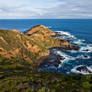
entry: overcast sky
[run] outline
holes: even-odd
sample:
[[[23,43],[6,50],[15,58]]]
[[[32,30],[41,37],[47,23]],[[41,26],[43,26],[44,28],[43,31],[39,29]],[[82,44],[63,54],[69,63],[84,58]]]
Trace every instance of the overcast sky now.
[[[52,19],[50,18],[55,19],[53,18],[58,19],[66,19],[70,18],[68,19],[75,18],[84,18],[89,19],[87,18],[92,18],[92,0],[0,0],[0,19],[34,19],[34,18],[38,19],[42,18],[40,19],[49,19],[47,18]]]

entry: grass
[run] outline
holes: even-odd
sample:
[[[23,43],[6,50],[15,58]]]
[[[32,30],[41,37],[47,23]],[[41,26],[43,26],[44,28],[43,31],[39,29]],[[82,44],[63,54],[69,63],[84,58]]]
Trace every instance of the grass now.
[[[91,92],[92,86],[92,75],[85,75],[87,76],[81,75],[64,75],[52,72],[46,72],[38,70],[38,69],[34,64],[30,64],[29,62],[21,60],[20,61],[13,59],[9,59],[2,57],[0,57],[0,92]]]

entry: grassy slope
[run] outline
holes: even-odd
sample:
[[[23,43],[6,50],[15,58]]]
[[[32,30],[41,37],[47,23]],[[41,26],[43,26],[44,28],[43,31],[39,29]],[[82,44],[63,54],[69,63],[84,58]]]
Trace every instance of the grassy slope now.
[[[91,92],[92,88],[92,75],[82,76],[84,75],[63,75],[56,73],[51,72],[47,72],[39,71],[36,66],[33,65],[26,61],[26,62],[22,60],[19,61],[14,59],[7,59],[3,57],[0,57],[0,92]]]
[[[41,41],[42,43],[40,43],[38,38],[34,38],[34,36],[34,35],[32,36],[33,39],[30,39],[31,38],[19,33],[15,33],[11,31],[4,30],[0,30],[0,36],[1,36],[6,39],[4,40],[7,42],[5,46],[5,44],[4,41],[0,40],[0,46],[4,48],[4,49],[8,51],[15,48],[21,48],[20,52],[19,57],[15,58],[12,58],[8,59],[2,56],[0,56],[0,92],[91,92],[92,88],[92,75],[82,76],[84,75],[63,75],[56,73],[51,72],[47,72],[39,71],[35,65],[36,64],[32,64],[24,59],[21,54],[26,52],[27,55],[31,56],[31,59],[35,60],[34,59],[35,56],[29,53],[23,45],[27,39],[27,41],[31,41],[29,42],[34,45],[35,44],[43,49],[40,50],[43,51],[45,47],[45,50],[47,46],[47,42]],[[53,42],[52,38],[48,38],[52,41],[51,45],[49,42],[48,48],[54,45],[52,43],[56,44],[55,43],[56,41],[54,40],[55,42]],[[44,42],[46,45],[43,45]],[[58,42],[57,43],[58,45]],[[8,43],[10,44],[7,44]]]
[[[59,41],[51,37],[47,36],[45,40],[44,38],[43,42],[40,37],[39,39],[39,37],[34,35],[34,34],[30,37],[26,35],[14,32],[10,30],[0,30],[0,48],[2,48],[5,50],[1,52],[3,52],[7,55],[6,56],[8,55],[8,57],[13,57],[19,59],[25,59],[31,61],[35,61],[39,57],[43,56],[40,54],[47,54],[45,55],[49,54],[49,52],[48,48],[55,46],[59,46],[60,42],[59,44]],[[32,48],[37,47],[37,49],[40,49],[36,52],[34,52],[34,49]],[[39,33],[35,33],[38,34],[39,36],[42,35],[42,32],[37,32]],[[46,40],[50,41],[48,42],[44,41]]]
[[[14,32],[10,30],[0,30],[0,36],[5,40],[0,39],[0,47],[4,49],[7,53],[7,55],[9,55],[11,57],[15,56],[11,53],[14,53],[14,50],[19,49],[19,53],[17,55],[15,52],[16,56],[15,58],[19,59],[24,58],[23,56],[24,52],[29,58],[31,54],[32,57],[36,56],[33,54],[33,56],[30,50],[30,53],[27,49],[27,47],[25,43],[27,42],[25,41],[29,41],[30,44],[34,45],[34,42],[26,36],[22,34]],[[30,61],[32,59],[33,61],[33,58],[30,58]]]

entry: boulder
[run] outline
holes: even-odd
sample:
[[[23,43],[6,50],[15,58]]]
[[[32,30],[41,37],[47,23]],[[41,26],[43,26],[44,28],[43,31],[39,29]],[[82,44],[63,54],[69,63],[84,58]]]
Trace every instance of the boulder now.
[[[81,66],[76,69],[76,70],[81,72],[82,71],[89,73],[92,73],[92,72],[89,68],[88,70],[88,67],[84,66]]]

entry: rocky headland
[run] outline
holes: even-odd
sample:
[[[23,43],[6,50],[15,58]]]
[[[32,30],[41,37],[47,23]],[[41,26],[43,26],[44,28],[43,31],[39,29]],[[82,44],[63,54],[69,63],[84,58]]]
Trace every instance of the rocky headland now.
[[[53,53],[51,53],[51,49],[52,50],[56,48],[62,50],[79,50],[80,48],[77,44],[71,43],[68,41],[61,38],[56,38],[55,36],[59,35],[55,32],[42,25],[38,25],[36,26],[35,26],[28,30],[24,32],[24,34],[19,32],[18,30],[0,30],[0,56],[3,56],[7,58],[16,58],[18,60],[23,59],[32,63],[35,63],[39,65],[42,65],[47,63],[49,67],[50,66],[53,66],[51,65],[58,66],[59,66],[60,62],[60,60],[64,60],[63,56],[56,55]]]
[[[6,30],[0,29],[0,92],[62,92],[60,91],[67,92],[92,92],[88,90],[90,90],[92,86],[92,75],[86,75],[88,76],[80,75],[65,75],[54,72],[49,72],[38,69],[38,66],[43,68],[54,67],[58,69],[58,66],[63,63],[63,62],[65,58],[63,55],[59,55],[54,53],[54,49],[58,49],[62,51],[71,50],[69,51],[73,50],[77,51],[81,48],[76,44],[74,43],[69,40],[66,40],[62,38],[55,37],[60,35],[58,33],[53,31],[42,25],[38,25],[28,30],[23,33],[21,33],[17,30]],[[79,72],[84,71],[82,72],[87,72],[88,74],[92,73],[92,71],[89,67],[83,66],[77,66],[79,67],[75,67],[72,71],[74,73],[75,71]],[[85,55],[84,57],[87,58],[89,57]]]

